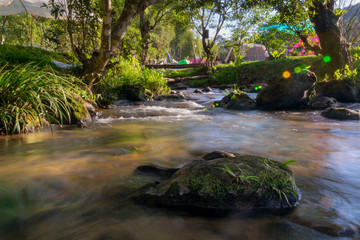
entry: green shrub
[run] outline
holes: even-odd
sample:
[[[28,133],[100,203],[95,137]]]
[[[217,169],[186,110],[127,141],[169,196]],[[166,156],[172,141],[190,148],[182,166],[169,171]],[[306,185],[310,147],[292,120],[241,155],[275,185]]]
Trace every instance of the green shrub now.
[[[0,92],[1,96],[0,103],[0,133],[10,134],[28,132],[53,122],[62,124],[64,120],[71,122],[71,112],[78,112],[83,108],[81,100],[75,93],[80,91],[76,84],[75,80],[67,77],[61,77],[55,74],[49,69],[40,70],[34,65],[26,64],[28,65],[20,65],[11,69],[6,69],[3,66],[0,70]]]
[[[147,93],[149,90],[153,95],[165,93],[169,93],[170,89],[168,88],[167,83],[163,76],[163,72],[153,69],[149,69],[145,67],[140,65],[137,61],[133,60],[120,59],[119,64],[107,71],[104,78],[96,88],[96,91],[102,95],[102,103],[107,104],[111,103],[119,98],[119,93],[128,88],[134,85],[142,85]]]
[[[30,62],[35,63],[39,66],[43,67],[48,65],[62,71],[67,72],[62,69],[58,69],[51,61],[55,60],[66,63],[71,63],[75,61],[73,58],[66,54],[46,50],[34,47],[25,46],[17,45],[9,45],[5,44],[0,46],[0,62],[5,62],[9,66],[15,67],[20,64],[25,64]]]
[[[360,71],[360,47],[358,47],[350,49],[354,64],[354,67]]]
[[[216,67],[215,71],[212,77],[212,81],[221,84],[231,84],[237,82],[239,77],[239,68],[233,65],[223,65],[225,66],[217,67]]]
[[[186,69],[169,69],[165,71],[164,76],[169,78],[184,77],[188,77],[202,75],[206,75],[206,69],[204,68],[188,68]]]

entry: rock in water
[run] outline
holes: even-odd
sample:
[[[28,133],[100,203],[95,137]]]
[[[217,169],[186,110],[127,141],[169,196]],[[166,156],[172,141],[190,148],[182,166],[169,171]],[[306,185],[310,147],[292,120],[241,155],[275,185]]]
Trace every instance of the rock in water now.
[[[298,194],[293,175],[289,168],[276,161],[254,156],[239,156],[241,157],[224,158],[207,161],[194,162],[184,166],[180,169],[170,178],[158,184],[144,186],[134,198],[135,201],[142,204],[160,206],[185,207],[207,209],[248,209],[265,208],[269,209],[288,208],[294,207],[298,199]]]
[[[258,107],[265,109],[286,109],[295,108],[299,106],[302,102],[308,90],[311,89],[316,81],[316,76],[313,72],[307,71],[309,72],[297,74],[293,73],[289,78],[281,78],[271,83],[261,91],[259,93],[256,100]]]
[[[311,100],[310,104],[313,109],[325,109],[329,107],[338,107],[340,105],[335,98],[331,98],[322,96],[319,96],[312,100]]]
[[[211,89],[208,85],[208,87],[202,89],[201,91],[206,93],[213,92],[212,87]]]
[[[219,102],[215,102],[215,104],[219,104],[219,106],[225,108],[235,110],[255,110],[256,108],[256,102],[252,99],[244,92],[240,94],[231,93],[226,96]]]
[[[356,102],[358,102],[360,98],[360,81],[353,82],[349,81],[341,80],[333,80],[331,81],[325,82],[327,81],[319,82],[316,87],[316,92],[317,96],[321,96],[332,97],[341,102],[351,103]]]
[[[184,93],[183,92],[179,92],[175,94],[162,94],[155,97],[154,100],[159,101],[164,101],[168,100],[173,101],[178,100],[182,100],[186,99],[186,97]]]
[[[321,113],[324,117],[332,119],[345,120],[360,120],[360,112],[357,112],[357,111],[345,108],[327,108]]]
[[[214,151],[212,152],[207,154],[202,157],[205,160],[212,160],[220,158],[232,157],[236,157],[235,156],[234,154],[223,151]]]

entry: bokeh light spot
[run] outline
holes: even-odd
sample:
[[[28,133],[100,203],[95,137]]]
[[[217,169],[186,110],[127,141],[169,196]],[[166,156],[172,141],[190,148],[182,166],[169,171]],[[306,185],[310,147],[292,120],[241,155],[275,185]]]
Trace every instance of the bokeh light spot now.
[[[301,73],[302,69],[301,67],[295,67],[294,72],[298,74]]]
[[[288,78],[290,78],[291,74],[289,71],[285,71],[284,73],[283,71],[283,77],[287,79]]]
[[[203,111],[206,111],[207,109],[208,108],[204,108]]]
[[[215,104],[217,108],[219,105],[218,103]]]
[[[214,108],[217,106],[213,105],[211,106]]]
[[[329,56],[325,56],[323,59],[324,62],[327,63],[331,61],[331,57]]]

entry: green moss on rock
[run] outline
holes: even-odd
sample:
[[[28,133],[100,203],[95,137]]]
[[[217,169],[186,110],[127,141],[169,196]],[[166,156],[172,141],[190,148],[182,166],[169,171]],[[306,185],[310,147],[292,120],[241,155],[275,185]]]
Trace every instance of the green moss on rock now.
[[[136,197],[143,203],[167,206],[184,206],[202,208],[230,209],[235,208],[242,209],[265,208],[287,208],[295,206],[298,199],[297,189],[295,183],[293,175],[289,168],[273,160],[263,158],[254,156],[239,156],[241,157],[214,159],[214,160],[197,162],[186,165],[175,173],[171,178],[157,185],[147,188]]]

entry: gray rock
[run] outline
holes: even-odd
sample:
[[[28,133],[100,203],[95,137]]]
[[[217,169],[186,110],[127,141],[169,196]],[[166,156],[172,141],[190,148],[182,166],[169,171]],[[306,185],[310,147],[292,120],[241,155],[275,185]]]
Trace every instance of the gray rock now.
[[[174,84],[173,84],[169,87],[173,90],[184,90],[188,88],[188,86],[182,83],[176,83]]]
[[[197,93],[202,94],[203,93],[200,89],[196,89],[195,91],[194,89],[194,93]]]
[[[241,94],[237,94],[231,93],[230,94],[224,97],[220,102],[216,102],[221,107],[234,110],[252,110],[256,109],[256,104],[255,100],[251,99],[246,93]]]
[[[280,78],[277,80],[270,83],[267,87],[262,89],[257,96],[256,101],[259,108],[271,110],[272,109],[286,109],[295,108],[301,105],[305,97],[308,90],[311,89],[316,81],[316,76],[313,72],[307,71],[309,72],[297,74],[293,73],[288,79]]]
[[[316,90],[317,96],[321,96],[332,97],[336,99],[337,101],[342,102],[349,103],[358,102],[360,99],[360,82],[358,81],[354,82],[342,80],[331,80],[333,81],[323,82],[319,82],[316,87]]]
[[[235,156],[234,154],[223,151],[214,151],[212,152],[207,154],[202,157],[205,160],[212,160],[220,158],[232,157],[236,157]]]
[[[154,96],[154,100],[160,101],[171,100],[182,100],[186,99],[186,97],[184,93],[183,92],[179,92],[175,94],[165,94],[159,95],[155,97]]]
[[[84,101],[84,106],[90,115],[91,117],[95,117],[97,115],[96,108],[90,103],[86,101]]]
[[[321,113],[324,117],[332,119],[343,120],[360,120],[360,112],[353,110],[345,108],[327,108]]]
[[[265,208],[269,209],[290,208],[294,207],[298,200],[298,191],[296,187],[293,175],[289,168],[275,161],[261,157],[251,156],[239,156],[241,157],[224,158],[207,161],[200,161],[191,163],[181,168],[170,178],[160,183],[148,185],[140,189],[138,193],[132,197],[138,203],[149,205],[179,207],[187,207],[205,209],[250,209]]]
[[[213,92],[213,90],[209,87],[207,87],[201,90],[201,91],[206,93]]]
[[[311,107],[315,109],[325,109],[331,107],[339,107],[340,105],[335,98],[328,97],[322,96],[321,96],[314,98],[310,103]]]

